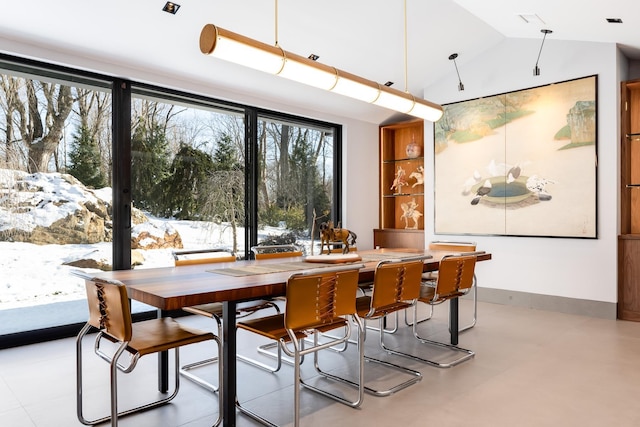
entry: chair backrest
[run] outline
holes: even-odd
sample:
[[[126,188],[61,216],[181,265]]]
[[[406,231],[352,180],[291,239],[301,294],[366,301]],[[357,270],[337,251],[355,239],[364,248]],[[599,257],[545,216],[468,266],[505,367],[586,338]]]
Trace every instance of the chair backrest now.
[[[113,337],[119,341],[130,341],[132,336],[132,330],[130,306],[125,285],[123,283],[115,281],[108,281],[96,278],[85,280],[89,312],[89,318],[88,322],[94,327]]]
[[[175,266],[179,266],[200,264],[226,262],[236,262],[236,256],[230,251],[224,249],[214,248],[210,249],[187,250],[173,251],[174,263]]]
[[[423,259],[414,259],[412,260],[386,260],[379,262],[376,268],[373,285],[371,299],[371,313],[382,310],[386,307],[390,307],[399,303],[412,301],[417,299],[420,295],[420,288],[424,263]]]
[[[290,276],[287,282],[285,316],[285,328],[293,330],[299,330],[332,322],[337,317],[356,313],[356,299],[358,288],[359,270],[363,264],[331,268],[323,268],[305,273],[297,273]]]
[[[444,241],[433,241],[429,243],[429,250],[439,251],[460,252],[472,252],[476,251],[477,246],[475,242],[466,242]]]
[[[465,255],[463,256],[446,256],[440,261],[436,285],[434,300],[438,300],[447,299],[460,296],[468,292],[472,285],[476,262],[476,255]]]
[[[256,260],[280,258],[299,257],[303,255],[303,253],[298,246],[291,244],[285,244],[281,245],[260,245],[251,247],[251,251],[252,251]]]

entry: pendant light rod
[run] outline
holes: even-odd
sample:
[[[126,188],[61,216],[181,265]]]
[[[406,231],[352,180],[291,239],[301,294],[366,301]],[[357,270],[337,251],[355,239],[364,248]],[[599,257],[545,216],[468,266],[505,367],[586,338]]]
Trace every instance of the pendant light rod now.
[[[456,71],[459,81],[458,89],[459,91],[463,91],[464,90],[464,86],[461,80],[459,72],[457,65],[456,59],[458,56],[458,54],[456,53],[452,53],[448,58],[448,59],[453,61]]]
[[[404,0],[404,62],[405,92],[408,92],[408,47],[407,24],[407,2],[408,1]]]
[[[547,29],[543,29],[540,31],[544,34],[543,38],[538,55],[533,73],[535,77],[540,75],[540,69],[538,66],[539,61],[544,44],[547,35],[552,33],[554,31]]]
[[[391,88],[296,54],[285,51],[278,45],[269,45],[208,23],[203,28],[200,35],[200,49],[202,53],[244,66],[286,78],[329,91],[434,122],[440,119],[443,113],[442,106],[420,98],[416,98],[412,94]]]
[[[275,0],[275,15],[274,13],[275,19],[275,23],[274,27],[275,31],[275,46],[278,46],[279,41],[278,36],[278,0]]]

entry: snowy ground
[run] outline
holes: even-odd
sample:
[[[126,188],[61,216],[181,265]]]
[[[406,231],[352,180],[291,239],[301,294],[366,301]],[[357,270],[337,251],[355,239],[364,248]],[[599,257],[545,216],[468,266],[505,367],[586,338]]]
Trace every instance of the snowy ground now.
[[[17,242],[0,242],[0,310],[75,300],[86,298],[83,280],[69,274],[77,268],[63,265],[67,262],[84,259],[95,259],[111,266],[112,243],[65,245],[39,245]],[[58,173],[29,173],[6,169],[0,169],[0,197],[3,203],[0,207],[0,231],[17,229],[29,232],[38,226],[47,227],[70,214],[88,202],[96,204],[99,199],[110,205],[112,190],[108,188],[94,190],[86,188],[72,177]],[[149,228],[155,224],[163,237],[165,228],[174,228],[180,235],[185,249],[195,249],[217,247],[233,249],[232,229],[229,225],[204,222],[167,220],[148,217],[150,222],[134,227],[134,233],[138,227]],[[170,249],[143,251],[144,263],[134,268],[148,268],[174,265]],[[259,231],[259,241],[269,235],[279,235],[287,230],[283,228],[271,228]],[[244,229],[238,229],[239,243],[243,243]],[[84,269],[88,274],[99,270]],[[239,247],[237,253],[243,253],[245,248]],[[310,246],[309,242],[298,241],[303,245]]]
[[[111,260],[111,243],[105,243],[86,245],[38,245],[23,243],[0,242],[1,265],[0,288],[0,310],[81,299],[85,297],[84,284],[82,280],[71,275],[70,272],[77,268],[63,265],[64,262],[86,258]],[[231,247],[231,228],[227,226],[187,221],[170,221],[172,226],[180,233],[186,248],[193,249],[209,247]],[[148,268],[174,265],[170,249],[144,251],[144,265],[135,268]],[[261,236],[280,234],[286,230],[275,228],[262,231]],[[238,235],[243,236],[244,230],[239,228]],[[85,269],[90,273],[98,270]]]

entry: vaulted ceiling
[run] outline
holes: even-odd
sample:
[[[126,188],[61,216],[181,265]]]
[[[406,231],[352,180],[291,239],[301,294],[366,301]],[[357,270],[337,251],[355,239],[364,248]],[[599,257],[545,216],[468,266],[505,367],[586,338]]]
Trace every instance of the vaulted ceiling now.
[[[283,104],[332,112],[338,115],[364,117],[373,122],[383,121],[388,111],[205,56],[199,51],[198,40],[202,26],[210,23],[268,44],[279,43],[285,50],[305,56],[315,53],[321,62],[380,83],[392,81],[395,88],[420,95],[423,88],[456,71],[448,56],[454,52],[459,54],[458,67],[506,38],[533,38],[542,40],[541,28],[553,29],[548,39],[617,43],[629,59],[640,59],[640,3],[636,0],[612,0],[588,3],[583,0],[482,0],[407,0],[407,23],[404,27],[404,0],[247,0],[176,0],[181,7],[175,15],[163,12],[164,0],[113,0],[106,2],[79,0],[22,0],[4,6],[0,18],[0,52],[20,55],[127,78],[144,79],[152,83],[159,78],[172,81],[175,88],[196,87],[214,96],[217,88],[252,96],[259,105],[261,99],[270,99]],[[619,18],[623,23],[608,23],[606,18]],[[408,38],[405,74],[405,28]],[[532,66],[537,53],[533,51]]]

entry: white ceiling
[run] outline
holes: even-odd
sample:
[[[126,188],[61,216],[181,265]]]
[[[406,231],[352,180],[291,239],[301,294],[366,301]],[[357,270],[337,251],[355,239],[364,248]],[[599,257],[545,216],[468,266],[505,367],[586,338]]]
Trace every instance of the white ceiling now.
[[[403,0],[278,0],[278,43],[286,50],[305,56],[311,53],[319,54],[321,62],[381,83],[393,80],[395,88],[421,94],[423,88],[456,71],[448,55],[458,52],[458,67],[508,37],[542,39],[541,28],[553,29],[547,39],[589,41],[617,43],[629,58],[640,59],[640,1],[634,0],[587,1],[583,0],[407,0],[407,83],[405,79]],[[205,24],[210,23],[270,44],[276,40],[275,0],[176,0],[181,6],[176,16],[161,11],[166,0],[113,0],[106,2],[79,0],[20,0],[4,6],[0,19],[0,52],[22,55],[137,80],[142,76],[159,76],[173,81],[176,88],[188,86],[202,88],[202,93],[215,94],[217,88],[250,95],[258,99],[272,99],[283,104],[313,109],[380,122],[390,115],[388,111],[244,68],[202,55],[198,43],[200,31]],[[543,22],[526,23],[518,14],[537,15]],[[605,18],[622,18],[623,24],[608,24]]]

